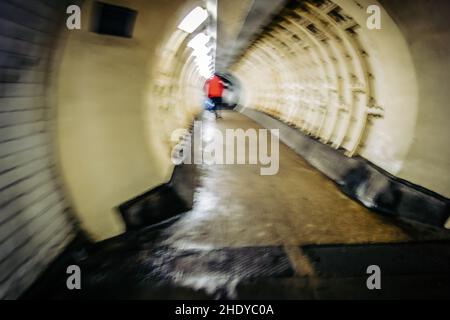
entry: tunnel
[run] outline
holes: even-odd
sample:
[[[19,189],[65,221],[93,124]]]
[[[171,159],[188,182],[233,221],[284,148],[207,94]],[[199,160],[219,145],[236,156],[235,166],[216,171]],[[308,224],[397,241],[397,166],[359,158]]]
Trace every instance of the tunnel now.
[[[450,3],[446,0],[82,0],[0,0],[0,299],[292,299],[296,300],[450,298],[450,151],[449,144],[450,59]],[[206,92],[215,76],[223,88],[220,100]]]

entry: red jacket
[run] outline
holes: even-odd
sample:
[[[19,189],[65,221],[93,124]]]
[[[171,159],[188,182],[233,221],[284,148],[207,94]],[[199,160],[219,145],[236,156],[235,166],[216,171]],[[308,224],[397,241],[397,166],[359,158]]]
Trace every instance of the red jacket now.
[[[206,81],[205,87],[207,92],[208,98],[213,98],[222,97],[224,89],[224,86],[221,79],[217,76],[216,75]]]

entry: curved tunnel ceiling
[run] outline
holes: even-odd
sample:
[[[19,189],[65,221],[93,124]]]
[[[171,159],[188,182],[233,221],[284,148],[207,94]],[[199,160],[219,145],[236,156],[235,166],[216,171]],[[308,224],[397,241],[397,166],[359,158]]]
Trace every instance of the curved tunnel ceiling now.
[[[309,134],[319,138],[325,143],[330,143],[337,149],[343,147],[351,157],[355,154],[363,138],[368,117],[373,116],[383,117],[383,109],[378,104],[374,80],[374,72],[368,58],[368,51],[361,42],[356,32],[362,27],[336,4],[328,1],[311,2],[303,1],[286,10],[268,27],[260,38],[254,43],[235,68],[237,73],[244,79],[252,77],[253,86],[268,85],[264,88],[247,88],[248,94],[260,94],[253,98],[249,105],[259,106],[265,111],[296,125]],[[269,82],[260,82],[256,79],[274,79]]]

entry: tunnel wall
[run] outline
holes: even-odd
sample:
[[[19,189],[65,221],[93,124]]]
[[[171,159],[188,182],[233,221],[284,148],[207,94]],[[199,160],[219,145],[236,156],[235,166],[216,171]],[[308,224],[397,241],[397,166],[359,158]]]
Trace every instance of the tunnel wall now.
[[[419,107],[414,142],[406,157],[403,168],[399,173],[400,177],[420,184],[446,196],[450,198],[450,185],[448,177],[450,170],[450,150],[447,146],[450,135],[450,128],[448,124],[450,117],[450,110],[448,106],[450,99],[450,93],[447,86],[450,81],[450,21],[448,15],[450,11],[450,2],[446,0],[422,1],[409,1],[410,5],[406,6],[404,1],[393,0],[383,1],[381,3],[400,28],[408,43],[418,77]]]
[[[119,1],[108,1],[108,3],[127,7],[138,11],[132,39],[90,33],[90,20],[92,16],[92,1],[85,1],[82,10],[82,30],[67,31],[67,41],[62,56],[57,82],[58,123],[57,121],[59,154],[63,176],[76,213],[83,227],[95,241],[112,237],[124,232],[125,227],[117,209],[119,205],[169,180],[174,166],[170,158],[172,145],[171,134],[174,129],[188,127],[200,105],[201,83],[192,64],[190,53],[186,48],[187,34],[177,29],[177,25],[188,12],[201,3],[200,1]]]
[[[389,173],[403,178],[448,197],[450,186],[445,174],[449,169],[448,152],[440,150],[448,133],[448,129],[442,125],[447,117],[438,118],[448,113],[443,102],[448,97],[448,90],[435,85],[438,78],[445,84],[447,76],[442,70],[436,78],[439,64],[446,61],[447,43],[442,20],[433,22],[438,12],[446,12],[443,1],[437,1],[438,6],[429,13],[419,14],[428,7],[424,1],[417,0],[398,2],[386,6],[388,11],[377,1],[313,0],[300,2],[293,1],[262,33],[232,69],[243,84],[243,105],[266,113],[296,127],[303,132],[343,152],[349,157],[360,155]],[[381,9],[381,30],[369,30],[366,24],[368,16],[367,7],[376,3]],[[427,36],[430,30],[433,35],[432,39]],[[418,24],[414,29],[408,28],[414,24]]]
[[[131,7],[139,10],[134,39],[126,39],[90,33],[90,13],[92,1],[41,0],[37,1],[0,0],[0,273],[0,298],[15,298],[21,295],[68,244],[81,228],[95,240],[100,240],[120,234],[124,229],[115,207],[143,192],[167,181],[171,175],[173,166],[170,160],[171,147],[177,142],[171,135],[171,129],[189,126],[200,105],[201,81],[192,63],[191,51],[186,49],[187,36],[176,29],[177,23],[200,1],[107,1],[111,3]],[[82,5],[82,29],[69,31],[65,26],[66,7],[73,4]]]
[[[58,174],[54,148],[54,134],[55,114],[54,105],[48,95],[50,88],[50,80],[55,71],[53,56],[59,35],[58,31],[63,22],[65,11],[65,1],[56,0],[38,1],[10,0],[12,1],[0,1],[0,299],[12,299],[18,297],[39,275],[43,270],[62,250],[73,237],[75,228],[67,198],[62,190],[62,184]]]
[[[349,157],[340,152],[336,152],[332,147],[322,143],[302,133],[295,128],[283,122],[255,109],[237,107],[238,111],[266,128],[279,130],[279,137],[281,141],[291,148],[311,165],[334,182],[343,193],[368,208],[383,215],[426,224],[441,229],[449,229],[450,218],[449,214],[450,200],[430,191],[391,175],[359,156]]]

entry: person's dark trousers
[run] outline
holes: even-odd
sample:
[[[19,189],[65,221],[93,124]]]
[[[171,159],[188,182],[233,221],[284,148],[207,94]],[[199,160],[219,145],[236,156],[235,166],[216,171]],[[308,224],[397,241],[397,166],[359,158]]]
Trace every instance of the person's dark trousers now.
[[[221,105],[222,107],[222,97],[212,97],[209,99],[211,99],[214,105],[214,112],[216,119],[221,118],[220,111],[219,112]]]

